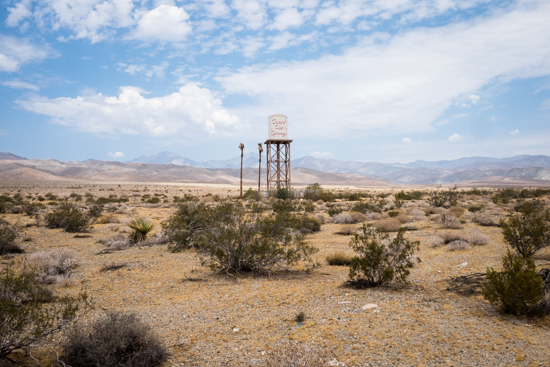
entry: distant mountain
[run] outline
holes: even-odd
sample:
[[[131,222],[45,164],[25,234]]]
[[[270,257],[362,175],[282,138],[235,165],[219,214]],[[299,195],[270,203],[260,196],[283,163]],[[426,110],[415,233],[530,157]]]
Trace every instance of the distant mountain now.
[[[7,152],[0,152],[0,160],[25,160],[28,158],[21,157],[11,153]]]
[[[197,162],[172,152],[163,152],[150,156],[140,156],[128,162],[140,163],[163,164],[188,165],[189,166],[207,168],[217,168],[240,169],[240,156],[225,160],[213,160],[202,162]],[[243,155],[243,167],[258,167],[258,153],[249,153]]]

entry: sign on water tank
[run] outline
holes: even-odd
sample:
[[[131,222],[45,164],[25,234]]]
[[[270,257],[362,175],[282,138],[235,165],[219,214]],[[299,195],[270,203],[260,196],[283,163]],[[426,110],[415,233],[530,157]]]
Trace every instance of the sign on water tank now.
[[[288,131],[287,116],[280,114],[275,114],[268,117],[269,139],[278,140],[288,140]]]

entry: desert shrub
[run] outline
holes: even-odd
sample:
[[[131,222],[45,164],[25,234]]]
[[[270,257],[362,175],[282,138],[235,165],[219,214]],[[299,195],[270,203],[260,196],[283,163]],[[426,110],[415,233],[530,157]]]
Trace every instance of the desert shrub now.
[[[396,235],[391,237],[388,233],[371,226],[363,225],[359,232],[355,234],[349,245],[356,253],[352,260],[349,276],[353,285],[368,287],[372,287],[384,284],[395,280],[399,282],[405,282],[415,262],[419,262],[420,258],[414,258],[413,254],[419,247],[419,241],[410,241],[405,238],[405,229],[400,229]]]
[[[464,250],[471,248],[471,247],[468,241],[464,240],[456,240],[452,241],[447,244],[447,250],[451,251]]]
[[[339,252],[334,252],[326,256],[326,261],[328,265],[337,266],[350,266],[352,262],[353,255],[351,255],[341,251],[337,251]]]
[[[253,200],[258,201],[262,200],[262,196],[260,192],[251,188],[250,188],[243,194],[243,198],[247,200]]]
[[[505,220],[501,221],[502,231],[504,240],[509,246],[520,254],[525,257],[529,257],[533,255],[539,250],[550,245],[550,211],[541,201],[527,201],[517,208],[518,213]]]
[[[325,202],[333,202],[336,200],[336,196],[333,192],[324,190],[326,191],[321,192],[320,196],[320,200],[324,201]]]
[[[473,245],[478,246],[482,246],[488,244],[489,240],[487,236],[482,233],[478,231],[472,231],[468,236],[468,242]]]
[[[487,268],[487,280],[482,287],[482,295],[503,314],[512,314],[516,315],[527,314],[537,306],[542,299],[544,295],[542,278],[538,275],[534,261],[531,257],[525,257],[520,254],[514,253],[509,250],[503,258],[503,268],[502,272],[498,272],[491,268]]]
[[[367,216],[361,213],[352,211],[348,213],[355,222],[355,223],[364,222],[368,220]]]
[[[47,283],[51,283],[68,277],[71,275],[71,271],[78,266],[78,262],[76,258],[76,252],[73,250],[65,248],[60,248],[47,251],[40,251],[29,255],[28,260],[31,266],[35,271],[40,281]]]
[[[313,267],[312,255],[318,250],[306,243],[302,234],[292,234],[289,225],[289,217],[282,215],[262,216],[252,213],[247,215],[240,207],[232,207],[230,215],[219,217],[205,233],[205,239],[201,246],[202,254],[202,264],[208,266],[214,270],[230,274],[250,271],[258,273],[265,272],[269,273],[273,268],[287,268],[303,260]]]
[[[353,224],[357,223],[353,217],[349,214],[345,213],[347,214],[338,214],[332,217],[332,222],[336,224]]]
[[[471,205],[468,207],[468,211],[475,213],[480,211],[484,209],[484,206],[482,205]]]
[[[130,240],[135,243],[139,243],[147,239],[147,235],[154,229],[155,225],[149,222],[143,218],[139,217],[134,219],[127,225],[131,230],[129,236]]]
[[[73,366],[90,367],[100,366],[105,367],[151,367],[160,365],[168,359],[168,351],[157,336],[136,314],[110,311],[93,323],[89,329],[79,327],[72,330],[63,346],[64,354],[62,358],[66,363]]]
[[[11,225],[8,223],[0,221],[0,255],[11,253],[24,253],[23,249],[15,242],[17,235],[18,231],[16,227]]]
[[[443,233],[440,236],[443,240],[445,244],[449,244],[450,242],[457,241],[467,241],[467,238],[464,233],[463,233],[459,231],[447,231]]]
[[[6,268],[0,276],[0,361],[12,361],[9,355],[16,351],[24,350],[42,343],[51,335],[60,331],[72,321],[88,305],[86,295],[82,294],[76,298],[70,297],[63,297],[57,298],[55,303],[51,303],[54,299],[53,293],[45,286],[39,282],[38,278],[34,273],[24,272],[16,275],[12,270]]]
[[[23,211],[24,211],[26,215],[31,216],[35,215],[39,212],[42,207],[43,209],[43,205],[38,203],[30,203],[28,202],[23,204]]]
[[[88,215],[92,218],[98,218],[100,217],[102,213],[104,208],[103,205],[93,205],[89,208],[88,213]]]
[[[410,216],[404,213],[398,213],[398,215],[394,217],[397,220],[402,224],[404,224],[409,222],[413,219]]]
[[[289,212],[297,210],[296,209],[292,201],[293,200],[288,199],[284,200],[279,199],[272,201],[271,206],[272,206],[272,210],[276,213],[282,213]]]
[[[270,193],[270,197],[273,197],[277,199],[285,200],[290,199],[294,199],[295,195],[294,191],[291,189],[280,186],[276,190],[272,190]]]
[[[367,201],[361,201],[354,203],[354,204],[351,208],[352,211],[359,212],[365,214],[372,212],[381,213],[382,211],[383,205],[385,205],[385,203],[382,204],[380,201],[374,204]]]
[[[375,212],[368,212],[364,214],[366,218],[367,221],[371,221],[380,219],[383,216],[379,213]]]
[[[335,232],[335,234],[342,235],[350,235],[355,233],[356,232],[356,228],[355,227],[350,225],[345,225],[347,226],[342,226],[339,230]]]
[[[387,218],[385,219],[380,219],[374,222],[373,226],[378,229],[385,232],[395,232],[399,231],[401,225],[400,221],[394,218]]]
[[[331,354],[326,350],[310,344],[290,344],[285,346],[281,346],[275,349],[270,355],[265,364],[266,367],[315,367],[330,366],[332,361]]]
[[[459,206],[454,206],[450,208],[449,208],[448,212],[458,218],[460,218],[466,210],[463,208]]]
[[[444,244],[445,242],[443,238],[439,236],[432,236],[428,238],[427,243],[430,247],[438,247]]]
[[[313,213],[315,210],[315,205],[311,200],[307,200],[301,203],[301,204],[303,208],[304,212],[309,213]]]
[[[317,217],[305,215],[294,215],[290,217],[289,223],[289,227],[297,230],[302,233],[309,233],[316,232],[320,231],[322,223]]]
[[[429,203],[434,207],[438,207],[449,208],[456,205],[458,203],[459,193],[454,187],[453,189],[432,191],[428,200]]]
[[[170,242],[169,247],[170,251],[174,252],[178,252],[191,247],[198,247],[205,234],[213,220],[213,209],[201,202],[191,201],[187,201],[179,204],[176,212],[172,215],[168,221],[162,224],[163,232]]]
[[[309,200],[316,201],[320,199],[322,194],[323,194],[324,190],[318,183],[313,183],[315,184],[308,185],[305,189],[303,194],[303,198]]]
[[[103,215],[98,218],[96,222],[98,224],[121,223],[118,217],[113,214],[106,214],[108,215]]]
[[[68,202],[65,202],[52,212],[45,215],[46,226],[49,228],[61,228],[68,232],[84,232],[89,229],[90,219],[88,216],[73,204]]]
[[[122,234],[118,234],[114,236],[106,239],[99,240],[98,242],[108,247],[109,249],[114,250],[120,250],[128,248],[135,244],[134,242],[130,240],[127,236],[123,236]]]
[[[458,218],[452,214],[447,214],[443,213],[445,214],[441,214],[436,218],[436,222],[440,224],[443,228],[452,229],[461,229],[463,228],[462,224]]]
[[[332,217],[341,214],[343,210],[342,209],[340,206],[336,205],[329,205],[327,213]]]
[[[498,226],[500,225],[493,215],[483,211],[478,211],[480,212],[475,212],[471,220],[475,223],[484,226]]]

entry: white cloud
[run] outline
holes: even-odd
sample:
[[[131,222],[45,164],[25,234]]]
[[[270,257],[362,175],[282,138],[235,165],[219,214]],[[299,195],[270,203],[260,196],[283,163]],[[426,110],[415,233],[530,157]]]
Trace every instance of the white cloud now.
[[[32,14],[25,4],[19,3],[12,7],[7,9],[9,13],[8,18],[7,16],[6,22],[7,26],[14,27],[18,26],[20,22],[24,19],[28,17]]]
[[[183,8],[169,5],[162,5],[150,11],[143,14],[139,20],[137,28],[132,38],[148,41],[175,42],[183,42],[191,32],[191,27],[188,22],[189,16]]]
[[[267,19],[267,14],[266,7],[264,2],[260,0],[232,0],[232,8],[237,12],[237,16],[243,25],[248,29],[257,30],[264,26]]]
[[[467,98],[472,102],[469,102],[473,105],[477,104],[479,102],[480,98],[480,96],[478,95],[471,95]]]
[[[118,96],[104,96],[100,94],[85,94],[72,99],[67,97],[51,99],[44,97],[34,97],[16,102],[24,109],[51,117],[52,123],[73,127],[86,132],[114,134],[146,134],[154,136],[172,137],[179,136],[188,140],[192,140],[200,136],[226,136],[241,130],[242,126],[238,118],[221,107],[221,101],[214,96],[208,89],[201,88],[194,84],[188,84],[179,88],[177,92],[165,96],[149,98],[144,97],[145,92],[135,87],[121,87]]]
[[[323,152],[315,151],[310,153],[310,156],[318,158],[326,158],[332,156],[332,153],[330,152]]]
[[[0,34],[0,72],[4,71],[11,72],[17,71],[23,65],[30,62],[42,60],[53,55],[48,46],[39,46],[31,44],[29,41],[23,38],[8,36]]]
[[[18,80],[9,80],[11,81],[6,81],[0,82],[1,85],[11,88],[18,89],[28,89],[34,91],[39,91],[39,87],[33,84],[26,82]]]
[[[269,29],[274,29],[280,31],[286,30],[291,27],[297,27],[303,24],[304,20],[302,15],[295,7],[285,9],[275,16],[272,23],[270,24]]]
[[[469,103],[477,101],[477,91],[497,80],[504,81],[550,74],[550,29],[547,16],[550,12],[550,3],[542,2],[510,11],[496,13],[492,17],[434,28],[420,28],[401,33],[386,40],[376,36],[337,55],[328,55],[315,60],[286,62],[243,68],[235,73],[228,73],[217,78],[228,93],[243,94],[253,97],[256,103],[240,110],[240,115],[247,121],[259,120],[267,110],[282,111],[300,124],[292,128],[293,136],[337,137],[375,129],[383,129],[387,132],[421,132],[433,129],[434,124],[458,97],[467,96]]]
[[[411,139],[407,137],[406,137],[402,139],[402,142],[406,144],[408,144],[412,143],[412,139]]]
[[[456,133],[454,134],[450,136],[449,135],[448,141],[452,142],[455,143],[453,142],[458,142],[463,140],[461,136],[458,134]]]
[[[125,156],[125,154],[121,152],[108,152],[108,155],[114,158],[121,158]]]
[[[509,132],[510,135],[515,135],[519,134],[519,130],[517,128],[516,130],[510,131]]]

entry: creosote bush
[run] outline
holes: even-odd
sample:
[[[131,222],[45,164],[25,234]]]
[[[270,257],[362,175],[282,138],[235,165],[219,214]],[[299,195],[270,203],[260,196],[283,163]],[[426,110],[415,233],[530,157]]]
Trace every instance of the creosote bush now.
[[[349,245],[357,254],[352,260],[349,276],[351,280],[350,284],[363,287],[372,287],[381,285],[395,280],[398,282],[405,282],[412,268],[416,262],[420,262],[420,258],[414,258],[413,254],[419,247],[419,241],[410,241],[405,238],[405,229],[399,229],[396,235],[391,237],[388,233],[368,225],[363,225],[359,231],[350,242]]]
[[[505,220],[501,221],[502,231],[505,242],[518,253],[525,257],[530,257],[541,249],[550,245],[550,210],[541,201],[536,200],[532,201],[527,201],[517,207],[516,209],[518,213]]]
[[[15,242],[16,237],[18,232],[15,226],[13,226],[6,222],[0,221],[0,255],[11,253],[24,253],[23,249],[17,244]]]
[[[44,342],[47,338],[63,329],[79,315],[87,309],[89,305],[86,294],[82,294],[77,297],[62,297],[55,299],[53,293],[44,285],[40,283],[37,275],[29,272],[23,272],[16,274],[10,269],[5,269],[0,276],[0,361],[13,361],[9,356],[14,352],[28,349]]]
[[[503,258],[503,268],[502,272],[498,272],[491,268],[487,268],[487,280],[482,287],[482,295],[503,314],[509,314],[518,315],[531,313],[535,310],[544,296],[543,283],[542,279],[537,272],[534,260],[530,257],[525,257],[520,254],[514,253],[509,250]]]
[[[45,215],[46,226],[49,228],[61,228],[68,232],[84,232],[89,229],[90,219],[86,214],[73,204],[69,202],[64,202],[52,212]]]
[[[157,336],[136,314],[110,311],[93,323],[89,329],[81,327],[74,328],[69,334],[66,342],[63,346],[64,354],[62,358],[68,365],[83,367],[151,367],[160,365],[168,359],[168,351]]]

